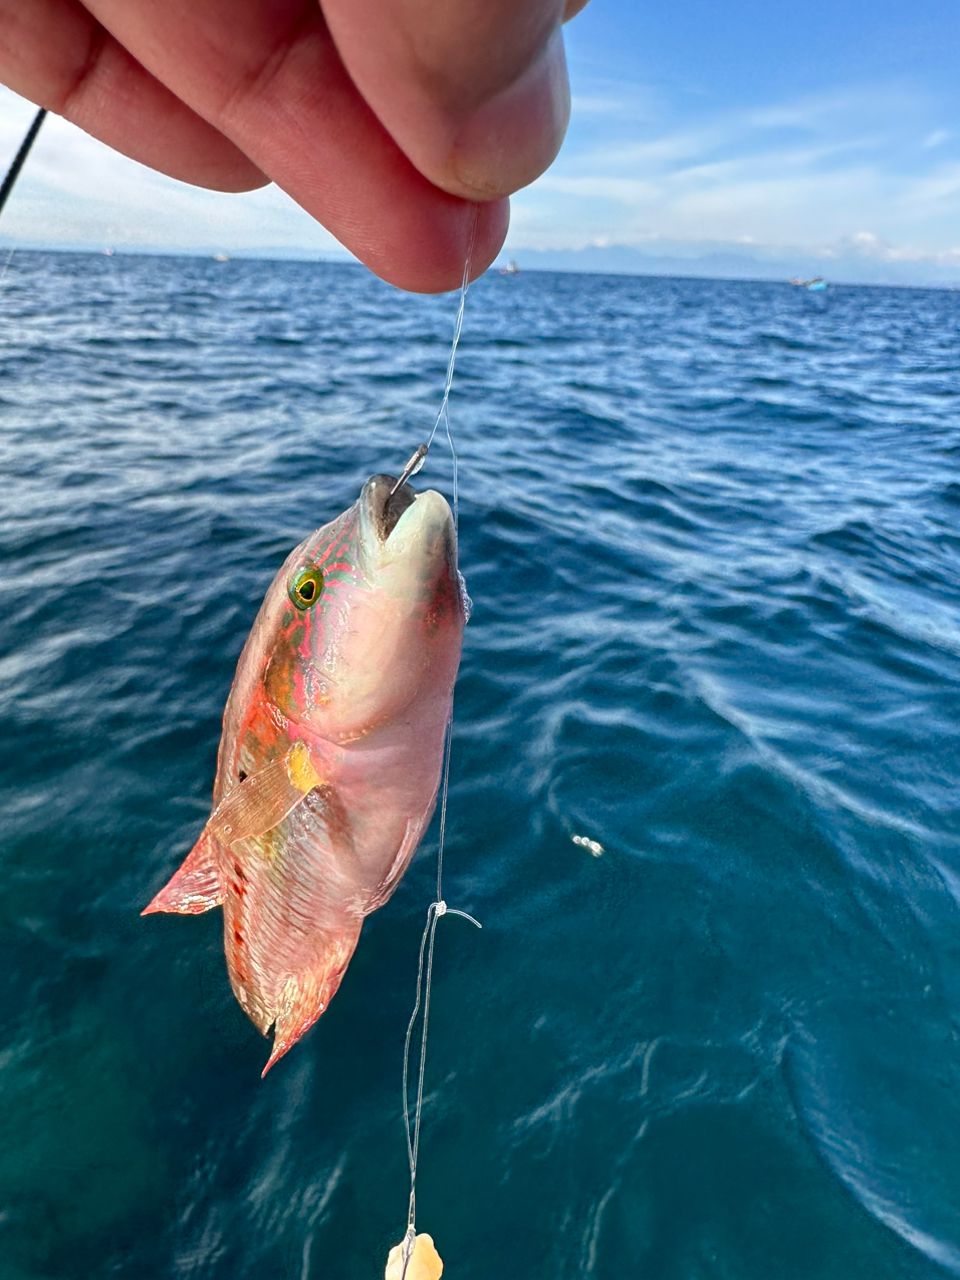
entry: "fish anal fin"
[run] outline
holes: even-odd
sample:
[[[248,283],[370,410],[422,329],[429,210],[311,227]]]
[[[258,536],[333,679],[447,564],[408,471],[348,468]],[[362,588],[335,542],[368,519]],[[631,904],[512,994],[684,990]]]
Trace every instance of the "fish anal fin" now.
[[[200,837],[174,875],[144,909],[142,915],[163,912],[186,914],[199,914],[222,904],[223,895],[219,879],[215,846],[206,827]]]
[[[359,919],[351,918],[344,921],[342,928],[324,933],[316,962],[299,975],[289,977],[284,985],[274,1027],[274,1042],[272,1051],[262,1073],[262,1078],[289,1049],[301,1039],[325,1011],[337,990],[357,944],[361,923]]]
[[[228,846],[245,839],[259,837],[278,826],[312,789],[322,785],[322,780],[315,767],[308,748],[299,740],[283,755],[247,777],[230,790],[211,815],[207,829],[218,840]]]

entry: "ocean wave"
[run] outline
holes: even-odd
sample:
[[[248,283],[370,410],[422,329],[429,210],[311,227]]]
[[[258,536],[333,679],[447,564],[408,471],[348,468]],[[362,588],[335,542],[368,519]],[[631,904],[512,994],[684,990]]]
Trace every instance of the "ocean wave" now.
[[[473,599],[455,708],[444,896],[482,919],[482,933],[451,917],[438,930],[419,1189],[423,1221],[462,1280],[504,1276],[720,1275],[899,1280],[956,1271],[957,922],[956,821],[960,610],[951,477],[953,297],[840,289],[821,307],[778,285],[525,274],[473,285],[450,412],[460,463],[460,562]],[[0,1011],[9,1030],[0,1073],[13,1124],[0,1170],[6,1267],[16,1279],[118,1273],[228,1280],[331,1272],[345,1280],[376,1274],[405,1223],[407,1176],[399,1075],[425,907],[434,893],[435,829],[389,904],[370,919],[338,997],[307,1039],[261,1084],[265,1044],[234,1001],[224,970],[220,915],[140,921],[138,912],[194,841],[208,808],[223,701],[264,589],[291,546],[351,502],[371,471],[399,467],[436,418],[453,320],[452,299],[406,297],[350,266],[14,254],[6,275],[0,410],[1,704]],[[440,431],[421,480],[449,493],[453,476]]]

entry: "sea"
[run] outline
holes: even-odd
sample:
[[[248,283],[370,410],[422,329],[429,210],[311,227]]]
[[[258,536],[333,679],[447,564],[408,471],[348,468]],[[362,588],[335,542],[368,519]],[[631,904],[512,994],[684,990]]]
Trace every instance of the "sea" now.
[[[451,1280],[930,1280],[960,1272],[960,293],[832,286],[819,297],[784,284],[544,273],[487,274],[470,289],[449,414],[459,462],[460,561],[473,604],[456,696],[444,896],[483,924],[439,920],[418,1182],[418,1228],[434,1236]],[[391,901],[369,920],[340,992],[313,1031],[261,1082],[268,1046],[234,1001],[224,972],[220,912],[192,918],[138,916],[195,840],[208,812],[222,709],[241,647],[264,592],[290,548],[353,502],[368,475],[398,469],[434,425],[458,299],[403,295],[351,264],[15,252],[5,263],[0,290],[0,1276],[5,1280],[358,1280],[379,1277],[406,1224],[408,1181],[400,1073],[422,927],[434,890],[436,825]],[[421,480],[450,494],[454,477],[442,427]]]

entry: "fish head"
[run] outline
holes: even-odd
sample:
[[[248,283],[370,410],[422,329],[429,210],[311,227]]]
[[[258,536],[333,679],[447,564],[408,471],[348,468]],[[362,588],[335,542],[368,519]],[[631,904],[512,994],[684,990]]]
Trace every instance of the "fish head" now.
[[[288,558],[264,603],[268,657],[263,677],[267,697],[283,714],[331,741],[346,744],[411,715],[414,709],[431,708],[445,718],[459,662],[466,606],[457,566],[457,541],[451,509],[440,493],[430,490],[416,494],[406,483],[394,492],[395,478],[377,474],[367,481],[357,502],[340,517],[311,536]]]

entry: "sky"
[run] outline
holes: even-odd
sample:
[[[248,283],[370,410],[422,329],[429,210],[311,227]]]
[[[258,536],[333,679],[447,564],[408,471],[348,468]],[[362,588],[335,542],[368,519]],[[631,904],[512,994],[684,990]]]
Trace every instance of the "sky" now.
[[[832,279],[884,283],[960,283],[960,4],[955,0],[850,0],[774,6],[767,0],[675,0],[657,5],[636,0],[594,0],[566,30],[574,104],[570,132],[561,154],[548,173],[515,198],[506,254],[527,266],[753,276],[824,274]],[[153,173],[107,149],[60,120],[47,121],[0,227],[0,244],[338,256],[335,240],[275,188],[239,196],[203,192]],[[3,89],[0,93],[0,168],[12,155],[32,115],[32,106]]]

